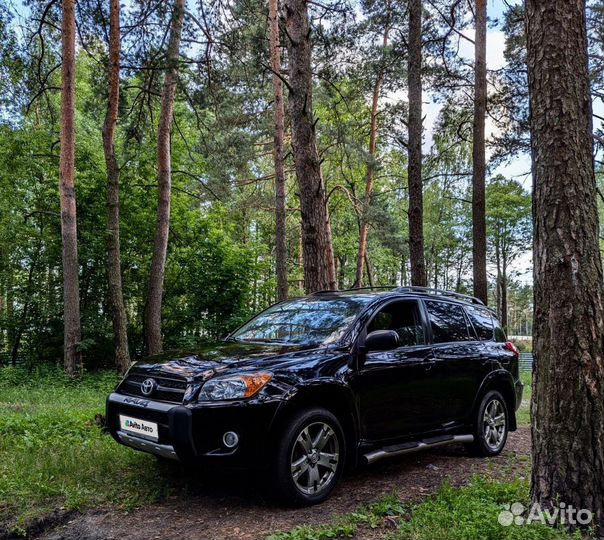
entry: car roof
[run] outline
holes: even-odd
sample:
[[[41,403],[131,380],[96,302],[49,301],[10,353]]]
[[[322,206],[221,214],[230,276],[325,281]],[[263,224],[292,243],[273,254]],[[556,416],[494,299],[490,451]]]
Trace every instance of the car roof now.
[[[344,297],[357,297],[370,298],[410,296],[417,297],[434,298],[451,301],[456,301],[475,306],[485,308],[494,313],[492,309],[488,307],[478,298],[464,294],[435,288],[412,286],[370,287],[354,288],[343,290],[331,290],[319,291],[311,294],[310,297],[323,297],[327,298]]]

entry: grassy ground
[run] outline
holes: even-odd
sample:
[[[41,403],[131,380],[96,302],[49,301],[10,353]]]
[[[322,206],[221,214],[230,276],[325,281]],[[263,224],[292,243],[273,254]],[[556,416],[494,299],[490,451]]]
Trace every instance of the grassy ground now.
[[[125,507],[146,503],[157,499],[164,488],[153,457],[121,447],[102,431],[95,419],[95,415],[102,414],[106,397],[118,381],[117,375],[110,373],[87,375],[77,382],[71,381],[56,369],[46,369],[33,375],[19,369],[1,368],[0,373],[0,502],[0,521],[16,532],[23,531],[25,524],[32,521],[54,509],[77,509],[93,504],[117,504]]]
[[[301,527],[273,536],[270,540],[326,540],[336,538],[384,538],[388,540],[445,540],[449,539],[464,540],[475,540],[480,539],[497,540],[580,539],[580,533],[572,535],[564,529],[558,529],[539,523],[503,526],[498,521],[499,514],[507,504],[519,502],[528,507],[529,493],[528,480],[500,482],[475,477],[466,487],[454,488],[447,484],[434,496],[422,502],[412,505],[402,504],[395,496],[389,497],[338,520],[332,524],[319,527]]]
[[[521,372],[520,377],[524,385],[523,398],[522,403],[517,413],[517,419],[518,425],[530,425],[530,406],[532,391],[531,382],[532,384],[532,375],[530,371]]]

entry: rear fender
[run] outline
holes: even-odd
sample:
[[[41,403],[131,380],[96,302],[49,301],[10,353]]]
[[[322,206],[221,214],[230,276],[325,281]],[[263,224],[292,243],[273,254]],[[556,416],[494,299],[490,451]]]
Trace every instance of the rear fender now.
[[[517,427],[516,416],[516,397],[514,380],[510,372],[504,369],[498,369],[491,372],[484,378],[476,395],[468,420],[468,424],[474,424],[476,412],[483,398],[488,391],[493,390],[499,391],[503,396],[506,401],[509,417],[509,431],[515,431]]]

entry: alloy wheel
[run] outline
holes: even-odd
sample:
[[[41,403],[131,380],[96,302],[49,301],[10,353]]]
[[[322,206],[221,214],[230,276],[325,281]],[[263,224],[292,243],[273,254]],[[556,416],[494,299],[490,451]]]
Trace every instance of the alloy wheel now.
[[[503,405],[499,399],[492,399],[487,404],[484,410],[483,419],[483,433],[484,441],[491,450],[498,450],[502,444],[506,433],[506,423],[505,410]]]
[[[315,495],[326,489],[334,479],[340,459],[340,451],[338,438],[333,428],[325,422],[314,422],[303,428],[296,439],[291,452],[290,466],[292,478],[298,490],[307,495]]]

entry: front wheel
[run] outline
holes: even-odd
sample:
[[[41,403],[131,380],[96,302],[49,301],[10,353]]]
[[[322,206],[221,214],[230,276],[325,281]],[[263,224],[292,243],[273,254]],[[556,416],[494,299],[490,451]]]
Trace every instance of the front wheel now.
[[[499,454],[503,449],[507,440],[509,421],[507,405],[502,395],[497,391],[489,391],[483,398],[478,408],[474,426],[474,441],[467,446],[472,454],[479,456],[494,456]]]
[[[277,491],[290,503],[301,505],[310,505],[319,503],[327,499],[340,479],[345,463],[346,452],[344,435],[340,423],[334,415],[325,409],[314,408],[299,412],[289,422],[282,434],[278,446],[275,468],[275,476]]]

